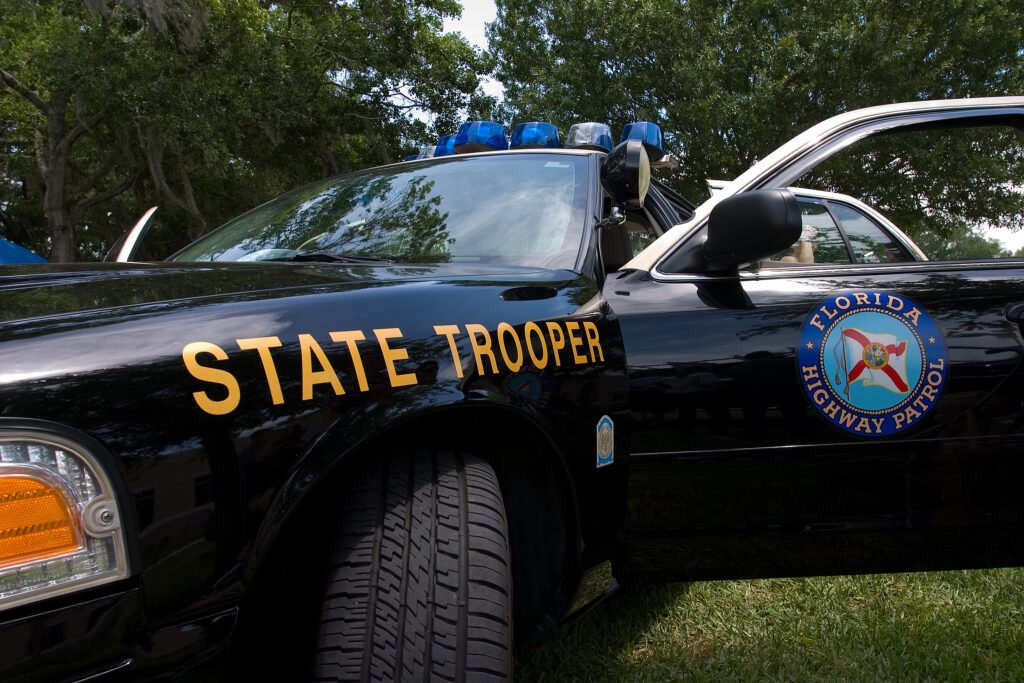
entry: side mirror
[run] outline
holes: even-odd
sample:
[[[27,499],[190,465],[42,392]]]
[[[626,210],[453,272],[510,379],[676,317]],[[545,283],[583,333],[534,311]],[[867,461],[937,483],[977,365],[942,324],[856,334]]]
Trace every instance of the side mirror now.
[[[649,157],[641,141],[631,139],[619,144],[606,155],[601,166],[601,181],[604,188],[616,204],[634,208],[642,206],[650,185],[651,174]]]
[[[708,271],[721,271],[735,268],[743,264],[758,260],[791,246],[800,236],[802,229],[802,220],[796,196],[790,191],[782,189],[766,189],[746,192],[724,199],[711,210],[707,227],[707,238],[702,247]]]

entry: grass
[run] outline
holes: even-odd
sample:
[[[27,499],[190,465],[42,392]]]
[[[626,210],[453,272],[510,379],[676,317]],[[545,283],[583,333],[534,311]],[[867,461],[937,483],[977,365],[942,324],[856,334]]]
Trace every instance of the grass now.
[[[821,680],[977,680],[1010,681],[1024,678],[1024,568],[949,572],[717,582],[644,586],[620,591],[546,643],[517,650],[515,674],[519,681]]]

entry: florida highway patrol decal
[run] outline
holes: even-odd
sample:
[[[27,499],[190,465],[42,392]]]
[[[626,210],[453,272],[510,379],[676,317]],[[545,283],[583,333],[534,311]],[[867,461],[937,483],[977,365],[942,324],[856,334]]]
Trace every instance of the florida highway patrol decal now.
[[[851,433],[869,436],[890,436],[919,423],[936,404],[947,375],[946,350],[938,329],[929,316],[911,301],[901,296],[882,291],[857,291],[831,297],[816,307],[803,326],[798,355],[801,382],[812,404],[832,425]]]

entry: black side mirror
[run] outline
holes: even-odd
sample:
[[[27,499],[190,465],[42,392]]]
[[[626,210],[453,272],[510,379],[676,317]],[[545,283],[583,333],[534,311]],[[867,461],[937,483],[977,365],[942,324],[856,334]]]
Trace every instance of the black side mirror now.
[[[631,139],[621,143],[610,151],[604,159],[601,168],[601,181],[604,188],[616,204],[634,208],[642,206],[650,185],[650,160],[642,142]]]
[[[743,264],[758,260],[789,247],[799,238],[802,230],[802,220],[796,196],[790,191],[782,189],[765,189],[742,193],[723,200],[712,209],[707,226],[707,238],[702,247],[708,271],[721,271],[735,268]]]

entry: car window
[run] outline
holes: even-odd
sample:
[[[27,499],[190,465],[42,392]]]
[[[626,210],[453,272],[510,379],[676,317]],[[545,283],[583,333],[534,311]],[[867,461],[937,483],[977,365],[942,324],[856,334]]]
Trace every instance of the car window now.
[[[850,243],[855,262],[862,263],[877,263],[896,262],[913,260],[905,250],[882,230],[875,222],[853,207],[841,203],[829,202],[829,206],[842,227]]]
[[[954,128],[916,127],[871,136],[838,152],[792,184],[851,196],[874,208],[906,233],[932,260],[943,260],[1012,257],[1024,244],[1024,134],[1013,127],[1001,126],[966,126]],[[876,251],[874,237],[865,237],[857,259],[868,263],[876,257],[882,263],[891,255]],[[850,227],[840,218],[851,234],[865,225],[862,218],[852,221]]]
[[[308,251],[338,256],[420,263],[455,261],[574,268],[583,238],[589,185],[587,157],[531,153],[458,157],[389,166],[321,181],[288,193],[237,218],[185,248],[172,259],[179,261],[238,261],[287,260]]]
[[[850,263],[849,251],[837,226],[823,201],[810,198],[798,198],[803,227],[800,237],[793,245],[769,258],[763,265],[769,267],[795,264],[825,264]]]

